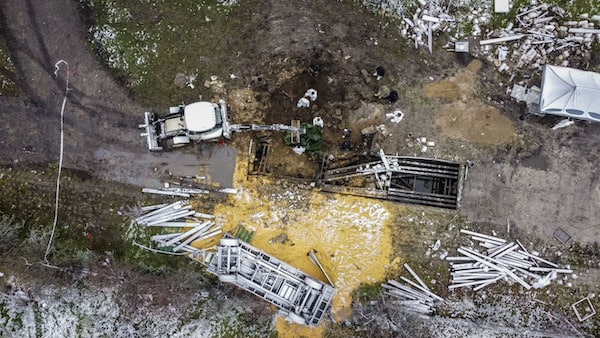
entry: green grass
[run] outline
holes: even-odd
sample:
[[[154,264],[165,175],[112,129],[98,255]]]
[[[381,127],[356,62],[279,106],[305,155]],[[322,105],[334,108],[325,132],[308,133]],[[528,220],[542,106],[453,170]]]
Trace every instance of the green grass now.
[[[12,62],[9,56],[7,51],[6,46],[0,35],[0,96],[10,96],[8,97],[17,96],[20,94],[19,88],[14,80],[14,67]]]
[[[600,13],[600,3],[596,0],[575,0],[569,1],[569,4],[565,4],[565,0],[546,0],[543,2],[551,6],[549,7],[557,6],[565,10],[564,16],[558,21],[579,20],[580,15],[586,13],[590,15],[594,15]],[[534,8],[530,4],[530,0],[515,0],[511,9],[508,13],[492,13],[492,17],[490,21],[490,27],[493,29],[498,29],[506,27],[509,22],[515,22],[516,15],[518,14],[520,8],[527,6],[529,8]]]
[[[90,38],[98,54],[118,78],[122,80],[138,98],[149,105],[158,106],[197,99],[199,95],[208,96],[212,93],[202,84],[213,75],[221,79],[228,78],[231,73],[239,75],[242,70],[230,67],[238,57],[246,58],[250,62],[254,62],[248,48],[256,44],[254,40],[260,39],[260,34],[255,31],[264,24],[253,18],[252,14],[257,4],[252,1],[242,1],[239,5],[225,6],[218,4],[224,1],[208,0],[127,0],[123,1],[105,0],[84,0],[82,7],[88,17]],[[177,73],[196,76],[195,89],[178,87],[173,83]]]
[[[107,250],[116,258],[124,257],[129,249],[130,244],[124,236],[127,220],[116,212],[120,209],[137,201],[125,192],[128,188],[115,183],[102,183],[80,172],[63,169],[61,183],[61,196],[58,221],[50,259],[54,264],[67,263],[81,264],[93,262],[97,254],[104,254]],[[25,224],[19,235],[19,243],[28,243],[23,249],[25,254],[40,257],[45,250],[54,215],[55,182],[57,170],[56,165],[32,167],[27,169],[0,167],[0,188],[3,192],[0,196],[0,214],[15,216],[13,221]],[[93,189],[102,186],[107,190]]]
[[[236,310],[234,310],[235,316],[231,317],[223,318],[217,322],[215,324],[214,328],[216,332],[212,337],[226,338],[249,337],[270,337],[273,331],[271,328],[270,322],[264,319],[260,320],[247,311]]]
[[[354,301],[365,302],[378,299],[380,297],[382,290],[381,283],[375,283],[373,284],[361,284],[353,293],[353,297],[352,297]]]

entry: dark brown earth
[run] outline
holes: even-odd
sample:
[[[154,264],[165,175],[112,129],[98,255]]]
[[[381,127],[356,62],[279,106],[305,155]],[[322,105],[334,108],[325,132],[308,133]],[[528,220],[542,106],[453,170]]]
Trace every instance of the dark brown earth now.
[[[56,62],[60,60],[70,61],[68,103],[65,113],[65,167],[94,171],[93,150],[110,146],[142,152],[144,148],[131,128],[138,122],[141,107],[128,97],[127,92],[114,81],[89,51],[86,44],[79,12],[72,1],[43,2],[27,1],[4,1],[1,13],[10,54],[14,62],[17,81],[24,91],[24,97],[0,100],[7,123],[1,125],[4,144],[1,151],[0,162],[6,164],[56,162],[58,153],[60,122],[60,109],[65,90],[65,69],[60,70],[58,78],[54,76]]]
[[[593,242],[599,239],[600,191],[597,170],[600,158],[596,150],[600,145],[600,126],[582,121],[565,130],[549,131],[559,118],[522,115],[523,109],[510,101],[501,82],[507,81],[486,64],[477,75],[475,96],[515,124],[516,136],[506,143],[490,145],[462,139],[437,127],[435,121],[445,102],[424,97],[422,88],[424,84],[449,78],[465,67],[454,55],[440,50],[441,38],[433,55],[409,46],[386,20],[336,0],[270,1],[260,2],[255,20],[264,22],[257,45],[244,46],[245,58],[231,68],[241,76],[241,84],[226,83],[234,89],[250,88],[262,113],[231,111],[235,123],[289,123],[291,119],[309,120],[316,116],[324,117],[325,151],[341,159],[361,152],[360,128],[384,123],[390,132],[378,142],[386,152],[475,162],[465,186],[460,214],[491,229],[505,229],[507,219],[521,231],[536,234],[552,244],[552,233],[559,226],[568,230],[577,241]],[[75,1],[4,0],[0,5],[0,20],[10,56],[14,64],[16,80],[24,95],[17,97],[0,97],[0,165],[24,172],[57,165],[59,152],[60,111],[65,92],[66,69],[62,67],[55,78],[55,63],[61,59],[69,62],[69,83],[65,113],[65,167],[73,170],[84,183],[71,185],[73,195],[86,193],[82,199],[69,198],[70,206],[62,211],[77,216],[77,221],[83,224],[92,220],[105,220],[118,206],[108,212],[92,208],[97,198],[136,202],[140,199],[139,187],[168,170],[182,174],[197,167],[218,152],[206,144],[175,153],[149,154],[137,128],[146,105],[140,102],[101,64],[88,46],[85,23]],[[15,184],[10,193],[2,191],[3,198],[52,214],[54,186],[52,168],[47,175],[20,174],[24,182],[40,190],[41,203],[25,204],[32,195],[19,195]],[[315,161],[294,154],[278,144],[280,152],[269,161],[276,175],[312,178]],[[406,115],[401,123],[393,124],[380,117],[358,124],[361,107],[379,103],[384,114],[400,108]],[[383,84],[399,91],[399,100],[392,105],[373,96]],[[310,108],[298,109],[295,104],[308,88],[316,88],[320,97]],[[354,153],[339,150],[343,128],[353,129]],[[413,140],[421,135],[438,144],[424,155],[419,152]],[[386,75],[378,82],[370,75],[378,65],[386,68]],[[231,141],[231,146],[246,151],[240,140]],[[148,289],[157,290],[158,278],[149,282]],[[231,38],[231,46],[245,41]],[[232,157],[236,150],[227,150],[226,156]],[[112,244],[108,241],[97,246],[103,248]]]
[[[231,111],[235,123],[289,123],[293,118],[308,122],[317,115],[324,118],[324,150],[339,159],[363,152],[359,130],[365,126],[385,124],[389,134],[378,141],[386,152],[421,155],[414,143],[414,137],[425,136],[438,144],[424,155],[459,160],[474,160],[476,164],[464,194],[463,213],[473,220],[503,225],[506,215],[512,215],[516,224],[531,229],[552,223],[544,232],[546,239],[557,225],[569,226],[576,236],[582,231],[581,239],[597,237],[596,222],[598,211],[592,205],[599,193],[594,171],[599,159],[594,150],[600,142],[597,124],[582,122],[567,130],[548,131],[560,119],[553,117],[522,116],[522,109],[510,101],[500,83],[507,80],[486,65],[477,75],[475,94],[497,109],[516,126],[516,138],[502,145],[492,147],[458,139],[451,131],[446,133],[435,126],[435,115],[443,110],[441,101],[423,98],[422,85],[452,77],[465,66],[451,53],[437,52],[432,56],[407,44],[385,19],[367,14],[361,9],[342,3],[326,1],[274,1],[259,4],[252,20],[265,23],[257,27],[255,45],[236,43],[235,37],[229,37],[229,45],[238,47],[253,58],[242,58],[230,68],[241,76],[241,84],[232,81],[227,95],[231,96],[235,88],[250,87],[249,96],[257,100],[258,111]],[[0,10],[4,38],[15,67],[15,77],[24,94],[15,98],[1,97],[0,105],[4,118],[0,128],[0,164],[24,168],[58,162],[60,110],[65,93],[66,69],[62,68],[55,77],[55,63],[61,59],[69,62],[69,87],[65,112],[65,167],[85,172],[92,177],[142,185],[168,171],[184,174],[213,154],[203,146],[189,149],[184,153],[149,154],[136,129],[145,105],[135,100],[90,51],[82,15],[74,2],[66,0],[48,2],[7,0]],[[280,147],[282,154],[270,158],[269,165],[276,175],[312,178],[316,162]],[[399,109],[407,114],[401,124],[392,124],[380,116],[372,119],[356,113],[368,104],[379,104],[384,113]],[[399,102],[390,104],[373,97],[382,84],[399,91]],[[320,98],[309,108],[296,108],[296,102],[309,87],[317,90]],[[340,151],[341,133],[344,128],[352,129],[353,152]],[[380,65],[387,69],[384,78],[377,82],[370,74]],[[538,192],[527,189],[527,183],[539,186]],[[546,196],[537,203],[533,195]],[[542,164],[532,168],[529,162]]]

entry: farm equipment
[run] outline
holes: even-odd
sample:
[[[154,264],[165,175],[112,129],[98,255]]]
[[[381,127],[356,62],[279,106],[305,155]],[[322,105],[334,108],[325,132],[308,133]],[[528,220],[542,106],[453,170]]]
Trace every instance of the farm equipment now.
[[[249,125],[229,124],[227,104],[224,100],[220,100],[218,104],[203,101],[190,104],[170,107],[168,114],[162,117],[152,112],[145,112],[145,123],[138,126],[146,131],[140,135],[146,137],[149,150],[155,151],[186,146],[193,141],[199,142],[206,141],[216,141],[223,137],[229,139],[232,132],[249,131],[283,131],[290,132],[292,140],[299,144],[301,135],[306,134],[306,128],[300,126],[300,121],[293,120],[289,126],[282,124],[263,125],[253,124]]]

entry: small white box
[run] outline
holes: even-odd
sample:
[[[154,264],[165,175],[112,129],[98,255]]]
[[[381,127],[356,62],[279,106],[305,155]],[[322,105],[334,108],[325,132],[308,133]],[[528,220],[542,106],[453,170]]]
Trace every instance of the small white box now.
[[[462,41],[458,42],[455,42],[455,52],[469,52],[469,42],[467,41]]]
[[[495,13],[507,13],[509,10],[509,0],[494,0],[494,5]]]

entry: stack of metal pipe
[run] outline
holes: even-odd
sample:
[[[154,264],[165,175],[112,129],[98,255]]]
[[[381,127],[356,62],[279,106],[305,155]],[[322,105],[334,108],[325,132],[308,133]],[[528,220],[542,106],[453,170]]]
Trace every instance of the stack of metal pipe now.
[[[462,246],[456,251],[463,256],[446,257],[451,266],[451,285],[447,288],[452,289],[464,287],[469,287],[477,291],[500,280],[509,280],[521,284],[525,289],[542,288],[550,284],[550,281],[556,278],[558,273],[568,274],[574,272],[568,268],[562,269],[556,264],[530,253],[526,249],[519,241],[509,242],[500,238],[467,230],[461,228],[460,232],[471,236],[472,240],[479,242],[479,246],[484,248],[481,252],[473,248]]]
[[[168,204],[161,204],[143,207],[142,209],[143,215],[135,219],[137,224],[146,226],[170,228],[178,228],[187,229],[183,232],[179,232],[156,235],[150,237],[154,242],[163,247],[171,247],[174,252],[181,251],[194,252],[199,251],[190,244],[196,241],[203,240],[213,237],[222,233],[222,228],[211,221],[215,216],[194,211],[188,200],[183,200]]]
[[[394,280],[388,280],[387,284],[382,284],[386,294],[391,296],[397,299],[397,303],[411,311],[426,314],[431,314],[433,311],[434,301],[443,301],[443,299],[432,292],[429,288],[415,272],[410,268],[408,264],[404,264],[405,269],[412,275],[415,281],[409,279],[402,276],[400,278],[406,284],[403,284]]]
[[[196,214],[189,202],[189,200],[182,200],[169,204],[161,204],[143,207],[142,210],[145,214],[135,219],[135,222],[140,225],[151,226],[163,226],[163,223],[174,220],[187,218]]]
[[[171,247],[173,252],[186,252],[193,253],[200,250],[192,246],[192,242],[205,240],[216,236],[222,233],[221,227],[210,221],[207,221],[194,226],[195,223],[190,223],[190,229],[186,231],[173,233],[154,235],[150,239],[162,247]]]

